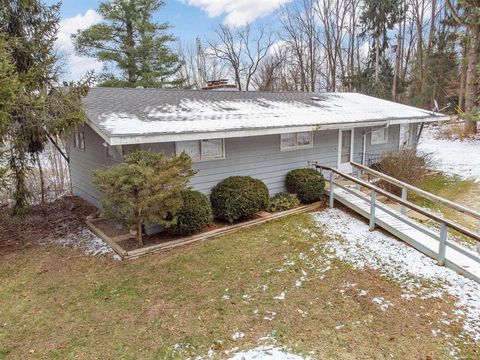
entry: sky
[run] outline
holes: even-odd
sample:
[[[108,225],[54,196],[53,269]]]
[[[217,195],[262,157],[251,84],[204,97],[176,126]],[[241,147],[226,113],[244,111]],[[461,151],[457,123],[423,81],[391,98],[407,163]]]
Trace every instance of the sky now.
[[[281,6],[297,0],[165,0],[165,5],[155,16],[155,20],[162,22],[168,22],[173,26],[170,32],[184,44],[193,43],[197,36],[201,39],[212,38],[214,30],[221,24],[237,27],[250,23],[261,25],[270,25],[277,22],[278,12]],[[62,76],[63,80],[77,80],[90,69],[95,70],[98,74],[102,69],[102,64],[91,58],[77,56],[74,51],[70,35],[80,29],[84,29],[103,20],[96,10],[100,1],[96,0],[63,0],[61,11],[61,19],[57,43],[57,48],[65,57],[65,65]],[[46,0],[47,4],[54,4],[57,0]]]

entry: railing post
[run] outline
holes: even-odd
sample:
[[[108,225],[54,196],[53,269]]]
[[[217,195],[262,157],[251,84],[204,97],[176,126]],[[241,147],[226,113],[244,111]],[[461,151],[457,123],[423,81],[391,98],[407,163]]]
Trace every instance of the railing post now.
[[[439,249],[438,260],[438,265],[444,266],[443,265],[445,264],[446,246],[448,235],[448,226],[444,223],[441,224],[440,235]]]
[[[480,220],[477,224],[477,234],[480,235]],[[477,252],[480,253],[480,242],[477,242]]]
[[[370,217],[369,230],[372,231],[375,229],[375,218],[376,200],[376,191],[372,189],[371,198]]]
[[[404,187],[402,187],[402,190],[401,197],[403,201],[407,201],[407,195],[408,197],[407,189]],[[406,214],[406,208],[402,203],[401,208],[401,214]]]
[[[357,168],[356,171],[357,169],[356,176],[359,179],[361,179],[361,173]],[[358,183],[354,184],[356,185],[355,188],[360,191],[361,191],[361,185]]]
[[[330,191],[329,196],[330,194],[329,203],[329,207],[332,208],[334,207],[334,173],[331,169],[330,171]]]

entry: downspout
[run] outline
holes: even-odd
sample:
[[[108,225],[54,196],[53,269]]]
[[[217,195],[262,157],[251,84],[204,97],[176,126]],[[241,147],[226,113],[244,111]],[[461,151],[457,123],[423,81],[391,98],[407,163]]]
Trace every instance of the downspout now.
[[[367,133],[369,132],[364,132],[363,135],[363,143],[362,160],[362,165],[366,166],[366,149]]]

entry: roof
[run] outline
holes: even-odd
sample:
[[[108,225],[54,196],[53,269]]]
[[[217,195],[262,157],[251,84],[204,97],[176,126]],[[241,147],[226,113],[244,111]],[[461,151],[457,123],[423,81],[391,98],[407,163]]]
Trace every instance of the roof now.
[[[446,120],[443,116],[421,109],[356,93],[257,92],[164,89],[113,88],[91,88],[84,102],[87,116],[92,127],[110,144],[120,144],[154,142],[195,139],[203,137],[209,134],[213,137],[231,137],[278,133],[301,129],[308,130],[392,123]]]

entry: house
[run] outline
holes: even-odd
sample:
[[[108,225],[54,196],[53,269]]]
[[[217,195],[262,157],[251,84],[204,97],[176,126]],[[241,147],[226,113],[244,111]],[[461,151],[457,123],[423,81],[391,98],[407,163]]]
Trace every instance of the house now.
[[[364,163],[368,156],[408,146],[415,146],[418,124],[448,119],[448,117],[420,109],[355,93],[327,93],[251,92],[196,90],[155,89],[92,88],[84,102],[88,121],[77,129],[70,144],[70,156],[71,176],[74,193],[99,207],[101,195],[90,180],[93,169],[114,164],[122,159],[122,154],[137,149],[150,149],[170,155],[184,151],[190,155],[198,172],[191,180],[192,187],[207,194],[213,186],[226,177],[234,175],[247,175],[263,180],[273,194],[284,190],[284,177],[289,170],[308,166],[309,161],[317,161],[351,172],[350,161]]]

